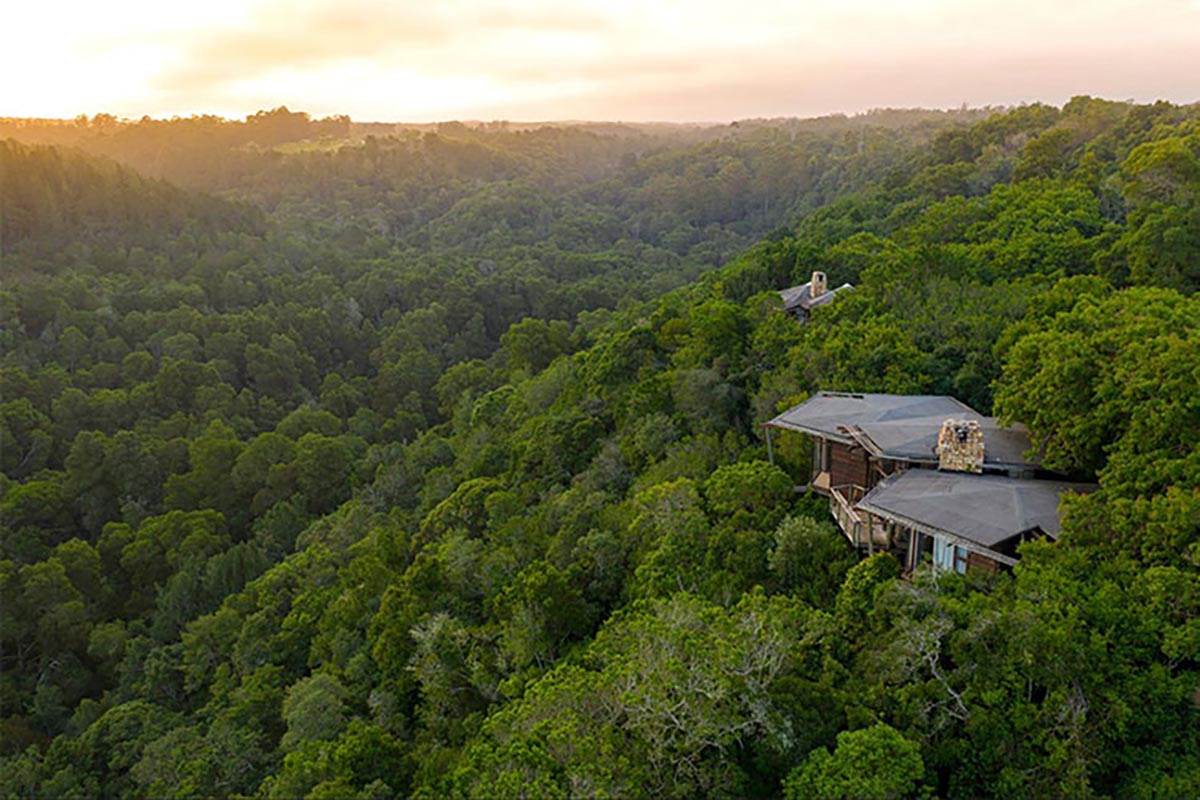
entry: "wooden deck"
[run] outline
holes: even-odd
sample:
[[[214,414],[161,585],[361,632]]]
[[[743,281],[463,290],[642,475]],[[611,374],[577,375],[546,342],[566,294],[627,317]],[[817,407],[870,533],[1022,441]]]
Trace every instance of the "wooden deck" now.
[[[839,527],[853,545],[859,549],[865,549],[869,554],[873,554],[876,548],[889,549],[891,544],[888,528],[879,520],[870,514],[856,510],[853,505],[867,492],[863,487],[855,485],[834,487],[829,490],[831,501],[831,512]]]

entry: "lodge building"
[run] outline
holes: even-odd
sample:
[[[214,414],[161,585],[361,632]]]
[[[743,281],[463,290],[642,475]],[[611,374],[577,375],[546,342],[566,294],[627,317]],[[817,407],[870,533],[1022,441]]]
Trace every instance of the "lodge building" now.
[[[1005,427],[951,397],[822,392],[766,423],[769,450],[773,461],[772,437],[777,430],[805,433],[812,442],[812,467],[806,488],[829,499],[833,518],[853,545],[863,551],[888,550],[901,559],[906,572],[913,572],[927,555],[935,570],[994,572],[1017,562],[1016,546],[1030,538],[1059,536],[1059,499],[1066,492],[1084,493],[1096,489],[1093,485],[1067,482],[1042,468],[1022,425]]]

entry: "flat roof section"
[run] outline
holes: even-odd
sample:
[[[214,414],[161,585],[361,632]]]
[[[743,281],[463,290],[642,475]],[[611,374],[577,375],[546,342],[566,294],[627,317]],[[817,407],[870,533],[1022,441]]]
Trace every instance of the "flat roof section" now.
[[[1055,481],[1018,479],[1001,476],[914,469],[890,476],[882,481],[856,505],[860,509],[903,524],[911,522],[926,528],[944,532],[990,549],[1020,534],[1036,529],[1056,539],[1061,531],[1058,512],[1060,496],[1066,492],[1087,493],[1096,490],[1096,485]]]

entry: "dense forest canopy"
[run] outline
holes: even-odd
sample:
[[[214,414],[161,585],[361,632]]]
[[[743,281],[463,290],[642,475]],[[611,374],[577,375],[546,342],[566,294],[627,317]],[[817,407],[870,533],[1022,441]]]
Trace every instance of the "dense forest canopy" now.
[[[0,320],[0,791],[4,796],[261,797],[1179,797],[1200,794],[1200,203],[1200,108],[1076,98],[1061,108],[887,113],[812,121],[760,120],[719,127],[463,125],[390,128],[276,110],[245,119],[0,121]],[[902,577],[891,555],[857,559],[819,503],[792,490],[808,469],[804,441],[784,437],[769,464],[760,423],[819,389],[947,394],[1027,428],[1050,468],[1101,487],[1066,504],[1060,540],[1027,544],[1011,573]],[[856,286],[801,325],[779,312],[778,291],[817,270]]]

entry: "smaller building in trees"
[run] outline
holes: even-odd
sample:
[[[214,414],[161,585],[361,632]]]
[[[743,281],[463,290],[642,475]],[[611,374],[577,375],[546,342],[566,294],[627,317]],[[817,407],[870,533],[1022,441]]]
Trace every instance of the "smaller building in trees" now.
[[[783,311],[802,322],[807,321],[811,313],[811,309],[831,302],[838,293],[853,288],[851,284],[845,284],[833,289],[827,288],[827,275],[823,272],[817,271],[812,273],[810,282],[779,291],[783,304]]]

